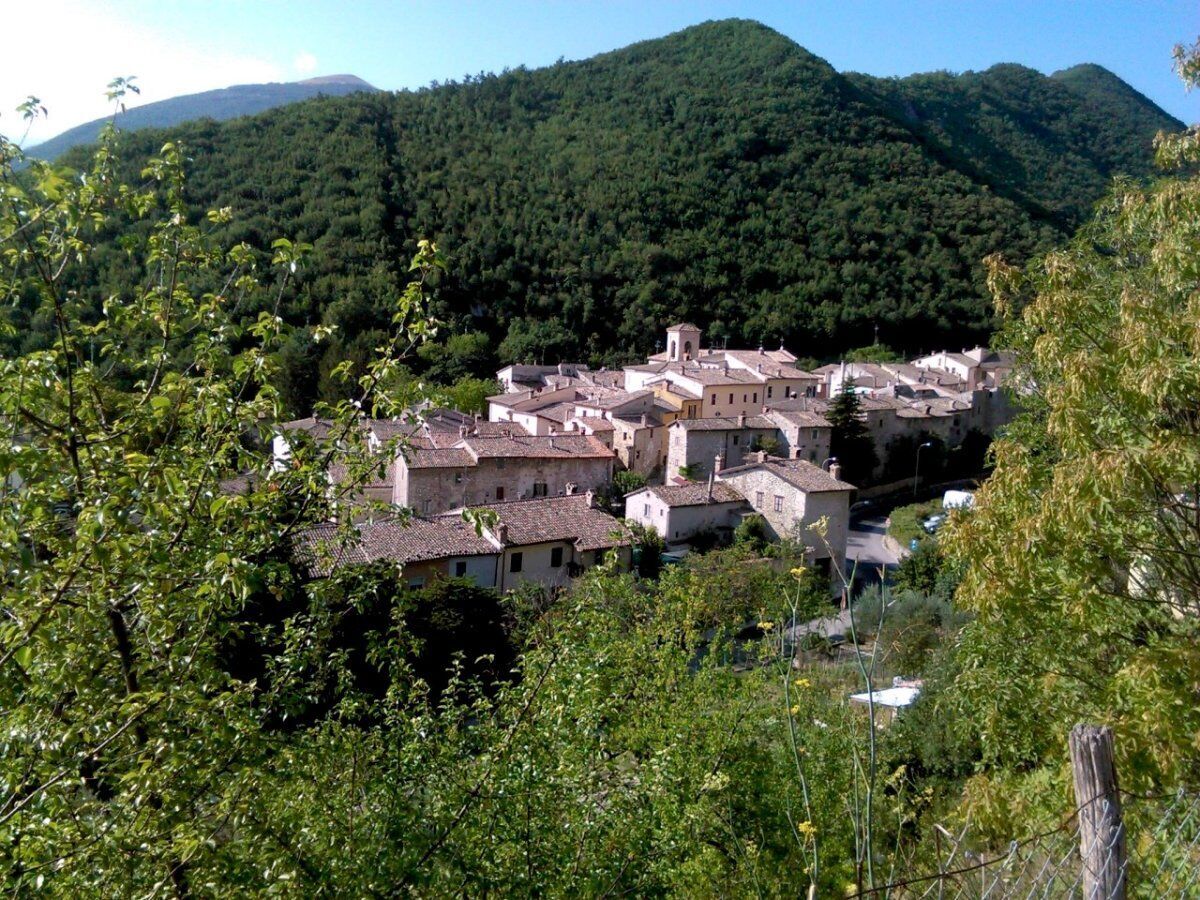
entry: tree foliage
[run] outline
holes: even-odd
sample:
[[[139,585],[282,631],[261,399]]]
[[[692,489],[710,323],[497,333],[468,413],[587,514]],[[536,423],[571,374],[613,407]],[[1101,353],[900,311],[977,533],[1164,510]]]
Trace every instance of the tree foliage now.
[[[836,458],[842,467],[842,478],[852,484],[866,484],[870,482],[878,461],[874,438],[870,433],[861,408],[861,401],[848,381],[828,409],[825,416],[832,426],[830,440],[830,455]]]
[[[995,473],[979,492],[977,511],[952,527],[946,546],[966,568],[958,598],[979,617],[963,634],[961,688],[964,714],[983,737],[984,759],[1012,768],[1061,759],[1062,743],[1071,724],[1078,720],[1109,722],[1116,731],[1123,785],[1170,784],[1194,778],[1195,736],[1200,730],[1194,698],[1200,674],[1196,627],[1200,589],[1194,553],[1199,543],[1200,429],[1195,400],[1200,394],[1200,280],[1196,264],[1200,182],[1191,169],[1146,189],[1122,182],[1071,243],[1022,271],[993,259],[990,279],[1007,321],[1004,343],[1017,349],[1023,415],[993,447]],[[1160,139],[1163,161],[1195,163],[1200,156],[1195,132]]]

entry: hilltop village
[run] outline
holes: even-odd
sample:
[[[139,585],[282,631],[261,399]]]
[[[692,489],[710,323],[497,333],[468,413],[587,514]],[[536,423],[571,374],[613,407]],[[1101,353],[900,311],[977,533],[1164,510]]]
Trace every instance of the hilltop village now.
[[[626,521],[657,532],[669,549],[682,549],[697,538],[725,541],[747,517],[758,517],[767,538],[803,542],[818,568],[831,572],[844,563],[850,505],[864,493],[886,492],[899,448],[938,446],[947,451],[991,435],[1012,416],[1002,385],[1012,368],[1009,355],[978,347],[960,352],[939,352],[901,363],[840,363],[805,372],[785,348],[746,350],[704,347],[700,328],[684,322],[667,329],[664,351],[619,371],[593,370],[582,364],[510,365],[496,373],[503,392],[487,398],[487,418],[432,407],[396,420],[364,420],[368,445],[376,454],[397,448],[377,479],[354,487],[357,497],[406,512],[405,516],[363,515],[354,546],[320,554],[337,526],[314,528],[301,539],[318,577],[339,565],[387,560],[401,566],[409,585],[418,588],[437,575],[469,577],[482,586],[507,589],[529,580],[547,587],[560,586],[614,552],[617,566],[631,564],[631,528],[613,514],[623,508]],[[878,462],[869,476],[850,484],[832,450],[834,426],[827,415],[842,392],[852,392]],[[329,424],[310,417],[284,424],[275,440],[276,465],[285,465],[298,434],[323,438]],[[637,487],[623,494],[617,484]]]

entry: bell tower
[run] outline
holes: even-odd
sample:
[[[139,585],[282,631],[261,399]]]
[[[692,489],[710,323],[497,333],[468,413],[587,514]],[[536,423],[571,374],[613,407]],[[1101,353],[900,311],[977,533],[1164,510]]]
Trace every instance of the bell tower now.
[[[669,362],[682,362],[694,359],[698,356],[700,351],[701,331],[697,326],[689,323],[680,323],[667,328],[667,357]]]

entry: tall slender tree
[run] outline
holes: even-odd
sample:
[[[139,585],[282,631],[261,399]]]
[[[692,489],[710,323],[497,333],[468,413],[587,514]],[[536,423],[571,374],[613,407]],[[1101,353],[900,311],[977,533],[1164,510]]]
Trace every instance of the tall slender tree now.
[[[874,441],[868,429],[860,400],[852,385],[847,382],[826,413],[826,417],[832,426],[830,449],[831,456],[836,457],[842,468],[842,477],[851,483],[862,484],[869,482],[878,462]]]

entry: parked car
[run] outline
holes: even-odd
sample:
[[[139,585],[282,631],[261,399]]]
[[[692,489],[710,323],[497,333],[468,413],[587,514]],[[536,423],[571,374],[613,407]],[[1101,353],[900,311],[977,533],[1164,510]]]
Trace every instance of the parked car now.
[[[924,519],[921,523],[923,529],[929,534],[934,534],[946,521],[946,514],[935,514]]]

